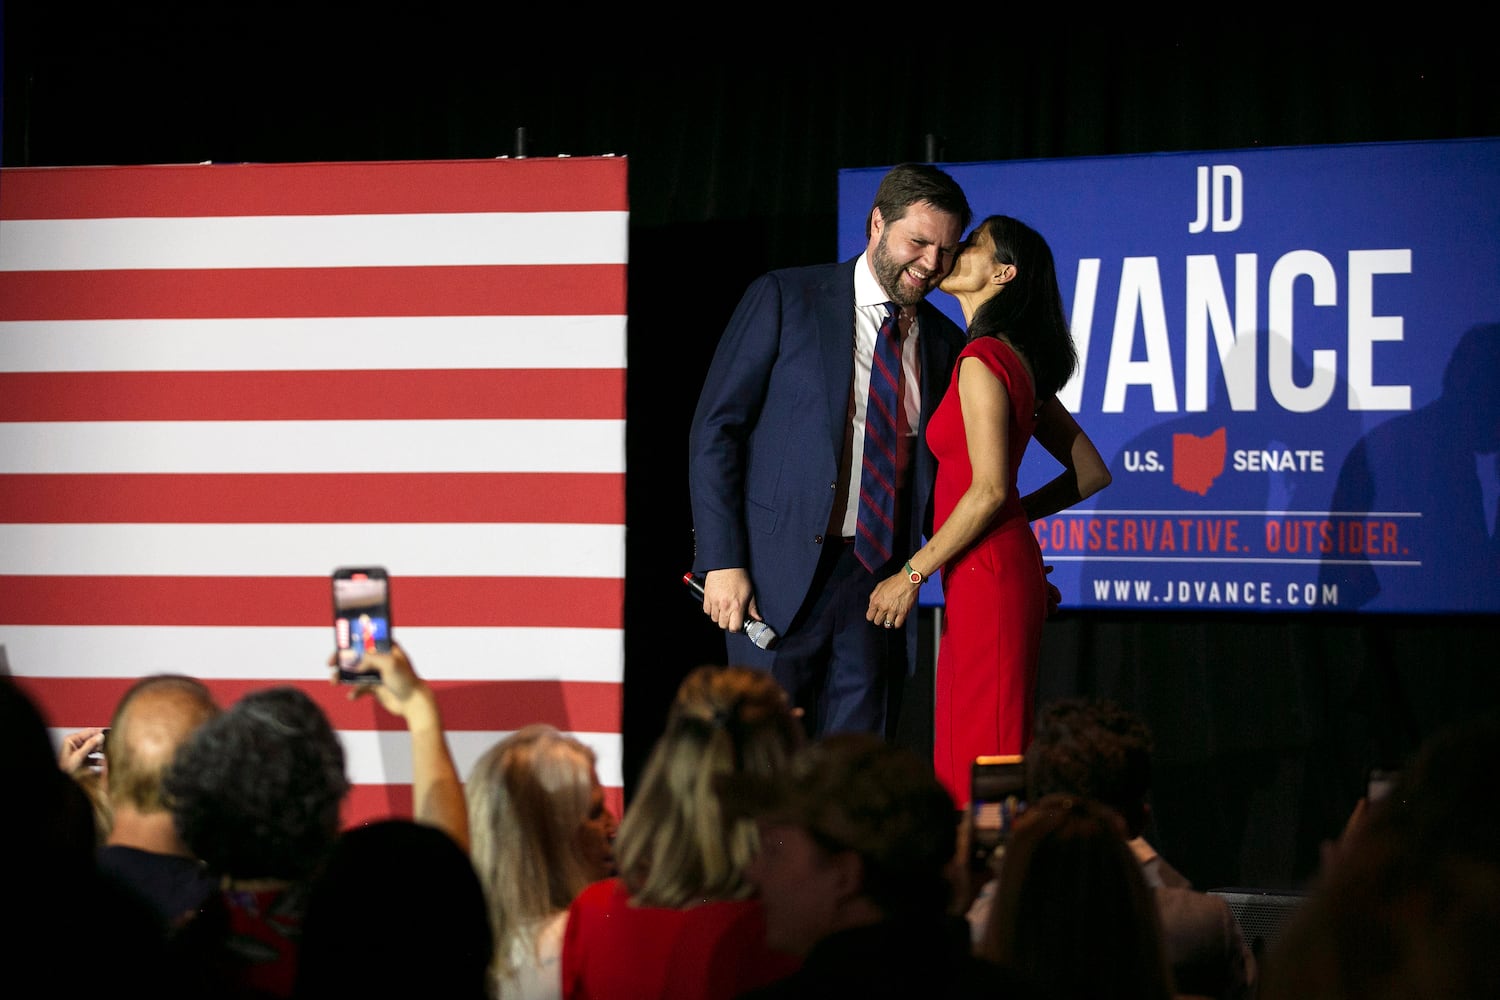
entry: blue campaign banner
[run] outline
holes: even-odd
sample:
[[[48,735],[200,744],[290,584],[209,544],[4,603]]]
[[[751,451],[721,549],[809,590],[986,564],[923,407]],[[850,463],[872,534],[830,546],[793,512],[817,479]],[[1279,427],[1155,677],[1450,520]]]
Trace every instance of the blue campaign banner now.
[[[1035,227],[1051,243],[1081,365],[1061,396],[1109,462],[1115,482],[1081,507],[1032,523],[1066,608],[1289,612],[1495,613],[1500,601],[1500,138],[1216,151],[942,165],[966,190],[978,221],[991,214],[1011,215]],[[867,215],[884,168],[840,170],[838,238],[841,260],[862,251]],[[1056,476],[1060,465],[1033,442],[1019,470],[1023,493]],[[931,300],[962,325],[956,300],[935,291]],[[923,603],[942,602],[934,583]]]

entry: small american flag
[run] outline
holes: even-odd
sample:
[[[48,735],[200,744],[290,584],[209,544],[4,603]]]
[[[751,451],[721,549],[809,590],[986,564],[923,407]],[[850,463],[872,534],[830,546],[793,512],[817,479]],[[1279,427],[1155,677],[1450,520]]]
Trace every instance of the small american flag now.
[[[0,174],[0,639],[10,670],[41,705],[55,734],[106,723],[118,698],[137,676],[170,670],[204,678],[225,705],[251,689],[292,683],[316,698],[341,734],[353,785],[345,822],[411,813],[409,749],[402,721],[328,683],[326,662],[334,642],[329,574],[338,565],[381,564],[391,571],[393,634],[435,688],[461,774],[503,734],[532,721],[549,721],[592,745],[613,808],[622,807],[620,716],[623,650],[627,189],[623,157],[545,159],[4,169]]]

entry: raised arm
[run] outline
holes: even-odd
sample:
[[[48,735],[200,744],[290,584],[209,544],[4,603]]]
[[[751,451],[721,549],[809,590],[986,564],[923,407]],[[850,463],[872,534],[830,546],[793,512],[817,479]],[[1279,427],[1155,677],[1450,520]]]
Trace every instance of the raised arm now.
[[[355,685],[350,694],[350,700],[373,693],[385,709],[405,719],[411,739],[414,819],[447,831],[466,852],[469,848],[469,827],[463,785],[446,739],[435,694],[427,683],[417,675],[403,649],[393,641],[390,653],[368,652],[362,658],[361,667],[373,667],[380,673],[381,683]],[[329,664],[336,667],[336,654]]]

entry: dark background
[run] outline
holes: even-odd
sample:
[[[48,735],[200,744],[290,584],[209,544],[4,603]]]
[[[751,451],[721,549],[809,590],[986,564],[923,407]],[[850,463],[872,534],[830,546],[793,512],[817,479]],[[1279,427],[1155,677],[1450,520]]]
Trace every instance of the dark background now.
[[[914,160],[960,162],[1500,135],[1496,55],[1476,25],[1349,29],[1255,7],[1252,25],[1097,20],[1080,8],[1051,20],[1015,14],[1004,5],[901,9],[898,19],[840,10],[818,37],[789,42],[745,24],[742,8],[680,13],[652,6],[617,14],[571,5],[555,14],[510,9],[484,16],[457,6],[162,4],[81,4],[9,0],[4,7],[3,166],[481,158],[503,155],[625,155],[629,160],[630,225],[624,766],[628,794],[678,680],[695,665],[723,661],[722,641],[677,580],[692,560],[685,463],[687,423],[715,341],[745,285],[763,269],[834,259],[837,171]],[[1145,714],[1158,739],[1153,841],[1200,887],[1298,887],[1315,871],[1319,841],[1338,834],[1371,766],[1399,764],[1434,729],[1500,701],[1500,618],[1478,617],[1063,612],[1046,627],[1041,698],[1077,693],[1111,696]],[[1403,23],[1440,14],[1427,8],[1393,11]]]

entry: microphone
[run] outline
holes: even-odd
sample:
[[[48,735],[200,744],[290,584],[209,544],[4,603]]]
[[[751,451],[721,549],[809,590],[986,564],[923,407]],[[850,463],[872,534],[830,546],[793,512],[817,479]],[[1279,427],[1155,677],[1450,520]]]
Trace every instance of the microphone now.
[[[742,630],[754,645],[762,649],[769,649],[777,642],[779,635],[765,622],[746,617]],[[704,590],[701,580],[690,572],[683,575],[683,583],[702,601],[704,597]]]

